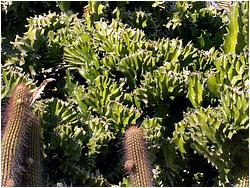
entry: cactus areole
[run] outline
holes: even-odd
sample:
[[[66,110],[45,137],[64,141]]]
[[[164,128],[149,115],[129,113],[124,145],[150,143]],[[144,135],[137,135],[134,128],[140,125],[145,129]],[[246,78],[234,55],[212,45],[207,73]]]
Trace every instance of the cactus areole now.
[[[18,174],[22,172],[22,155],[24,151],[25,142],[25,133],[27,129],[27,116],[30,112],[29,111],[29,101],[30,97],[27,86],[23,84],[18,84],[15,88],[12,94],[12,96],[6,110],[4,122],[4,128],[2,137],[1,150],[1,186],[17,186],[20,179],[19,180],[20,175]]]
[[[36,117],[32,113],[30,105],[32,98],[28,88],[25,84],[21,83],[16,86],[13,92],[8,105],[5,111],[3,126],[3,130],[1,146],[1,186],[42,186],[41,165],[40,159],[41,155],[41,145],[40,141],[41,137],[40,130],[40,124]],[[26,163],[28,159],[29,163]]]
[[[146,143],[143,136],[143,132],[135,125],[132,125],[126,130],[125,135],[124,144],[125,152],[125,156],[124,167],[130,176],[130,182],[132,186],[141,187],[148,187],[153,186],[152,170],[151,167],[148,157],[146,147]]]

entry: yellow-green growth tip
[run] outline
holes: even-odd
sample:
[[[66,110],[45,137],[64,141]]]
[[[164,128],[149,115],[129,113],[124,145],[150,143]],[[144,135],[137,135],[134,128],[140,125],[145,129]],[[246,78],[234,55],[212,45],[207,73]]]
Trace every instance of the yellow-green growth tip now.
[[[129,173],[130,177],[130,182],[132,186],[141,187],[146,187],[153,186],[153,182],[152,169],[148,158],[146,146],[146,143],[143,136],[143,133],[137,126],[133,125],[126,130],[125,135],[124,143],[125,153],[125,161],[124,166],[125,170]]]

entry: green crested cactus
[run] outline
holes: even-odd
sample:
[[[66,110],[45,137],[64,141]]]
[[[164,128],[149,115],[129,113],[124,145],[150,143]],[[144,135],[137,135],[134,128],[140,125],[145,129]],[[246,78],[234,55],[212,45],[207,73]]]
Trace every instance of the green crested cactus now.
[[[130,177],[130,182],[132,186],[145,187],[153,186],[153,181],[152,170],[148,157],[146,149],[146,144],[143,135],[142,131],[135,125],[133,125],[127,129],[125,133],[124,147],[125,149],[125,162],[124,166],[125,170],[129,173]]]
[[[230,53],[230,52],[238,54],[248,45],[246,41],[247,41],[248,37],[247,31],[249,26],[248,25],[248,19],[249,15],[248,6],[248,2],[242,2],[241,4],[238,2],[234,2],[230,8],[231,12],[229,16],[229,22],[227,28],[227,34],[225,34],[224,38],[224,42],[222,46],[223,49],[225,53]]]
[[[201,75],[197,74],[196,74],[189,76],[188,85],[188,91],[187,96],[192,104],[194,106],[192,107],[198,108],[201,103],[202,103],[203,91],[204,85],[203,87],[202,79]]]
[[[41,186],[43,185],[42,172],[41,155],[42,157],[41,150],[41,127],[37,120],[35,118],[34,120],[30,125],[29,134],[27,143],[26,156],[25,155],[26,162],[24,178],[24,183],[22,183],[26,186],[36,187]]]
[[[227,29],[228,29],[228,33],[224,38],[224,40],[223,49],[225,53],[233,52],[233,54],[236,50],[237,40],[239,26],[238,25],[238,3],[234,3],[231,9],[232,9],[230,16],[230,22]]]
[[[238,185],[238,174],[233,171],[239,166],[239,147],[249,145],[249,121],[247,96],[249,77],[248,73],[249,1],[241,2],[223,2],[229,5],[227,13],[216,6],[207,7],[204,2],[160,2],[144,3],[125,2],[103,3],[99,2],[73,3],[70,8],[77,14],[42,13],[54,5],[36,3],[29,7],[37,15],[27,19],[28,24],[25,30],[20,30],[17,35],[11,12],[27,8],[24,3],[11,5],[8,15],[3,15],[6,23],[14,29],[11,35],[16,35],[15,39],[11,37],[6,29],[3,35],[3,58],[2,100],[6,99],[11,88],[21,82],[27,83],[30,78],[32,83],[40,83],[42,78],[55,77],[56,81],[43,96],[43,100],[31,107],[40,115],[45,130],[43,147],[49,186],[118,186],[127,186],[129,176],[123,178],[117,156],[119,147],[118,141],[120,134],[125,132],[125,126],[143,120],[141,127],[153,165],[153,178],[155,186],[227,186]],[[32,149],[38,142],[36,138],[38,123],[33,127],[29,120],[24,144],[25,156],[21,156],[24,170],[20,181],[22,185],[36,186],[35,179],[27,180],[37,174],[36,155]],[[125,168],[130,175],[130,181],[139,171],[134,160],[125,160]],[[6,180],[5,186],[15,185],[14,179]],[[136,141],[131,141],[131,147],[140,148]],[[35,92],[32,96],[33,101],[39,92]],[[84,6],[84,13],[78,11]],[[11,69],[18,69],[14,73]]]
[[[2,138],[1,149],[1,186],[17,186],[20,182],[20,177],[19,173],[23,172],[22,166],[23,164],[23,154],[25,147],[26,134],[28,129],[28,125],[27,123],[28,117],[31,113],[29,105],[30,103],[30,95],[28,91],[28,87],[23,84],[18,84],[15,88],[11,99],[7,107],[4,122],[4,126]]]

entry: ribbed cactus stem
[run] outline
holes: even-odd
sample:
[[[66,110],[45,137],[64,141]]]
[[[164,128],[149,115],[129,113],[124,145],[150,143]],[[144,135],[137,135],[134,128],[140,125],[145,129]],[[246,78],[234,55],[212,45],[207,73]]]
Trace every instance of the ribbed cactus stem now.
[[[22,172],[23,159],[22,159],[25,146],[24,139],[25,141],[25,135],[27,131],[28,127],[27,122],[28,114],[30,114],[30,110],[29,105],[30,95],[28,92],[28,88],[24,84],[20,84],[15,87],[13,94],[7,107],[5,116],[4,121],[4,126],[1,145],[1,186],[18,186],[20,182],[20,177],[19,173],[23,173]]]
[[[30,124],[30,128],[27,142],[28,146],[27,146],[25,158],[26,158],[26,167],[25,169],[26,171],[24,175],[24,184],[25,186],[34,187],[43,186],[42,178],[42,174],[41,155],[42,155],[41,150],[41,127],[39,123],[35,118],[34,121]]]
[[[126,129],[124,142],[125,154],[125,162],[124,166],[125,170],[129,173],[130,177],[130,182],[132,186],[142,187],[146,187],[153,186],[152,169],[148,158],[146,146],[146,143],[143,136],[143,132],[135,125],[131,125],[127,130]]]

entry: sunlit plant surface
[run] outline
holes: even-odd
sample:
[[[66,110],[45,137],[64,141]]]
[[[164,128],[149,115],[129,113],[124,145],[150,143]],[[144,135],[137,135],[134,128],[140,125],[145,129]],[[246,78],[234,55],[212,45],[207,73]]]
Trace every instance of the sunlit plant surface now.
[[[129,186],[128,175],[124,169],[124,154],[123,141],[125,131],[130,124],[137,124],[143,132],[147,143],[147,148],[152,166],[154,186],[236,186],[246,177],[240,177],[238,169],[248,169],[249,123],[249,73],[249,47],[249,2],[245,1],[230,3],[223,6],[219,3],[195,2],[92,2],[11,2],[13,3],[1,2],[2,10],[2,31],[1,102],[3,110],[11,90],[19,83],[24,82],[34,88],[38,87],[47,77],[56,79],[47,85],[40,99],[35,102],[33,110],[42,121],[43,159],[43,173],[45,180],[45,186]]]

